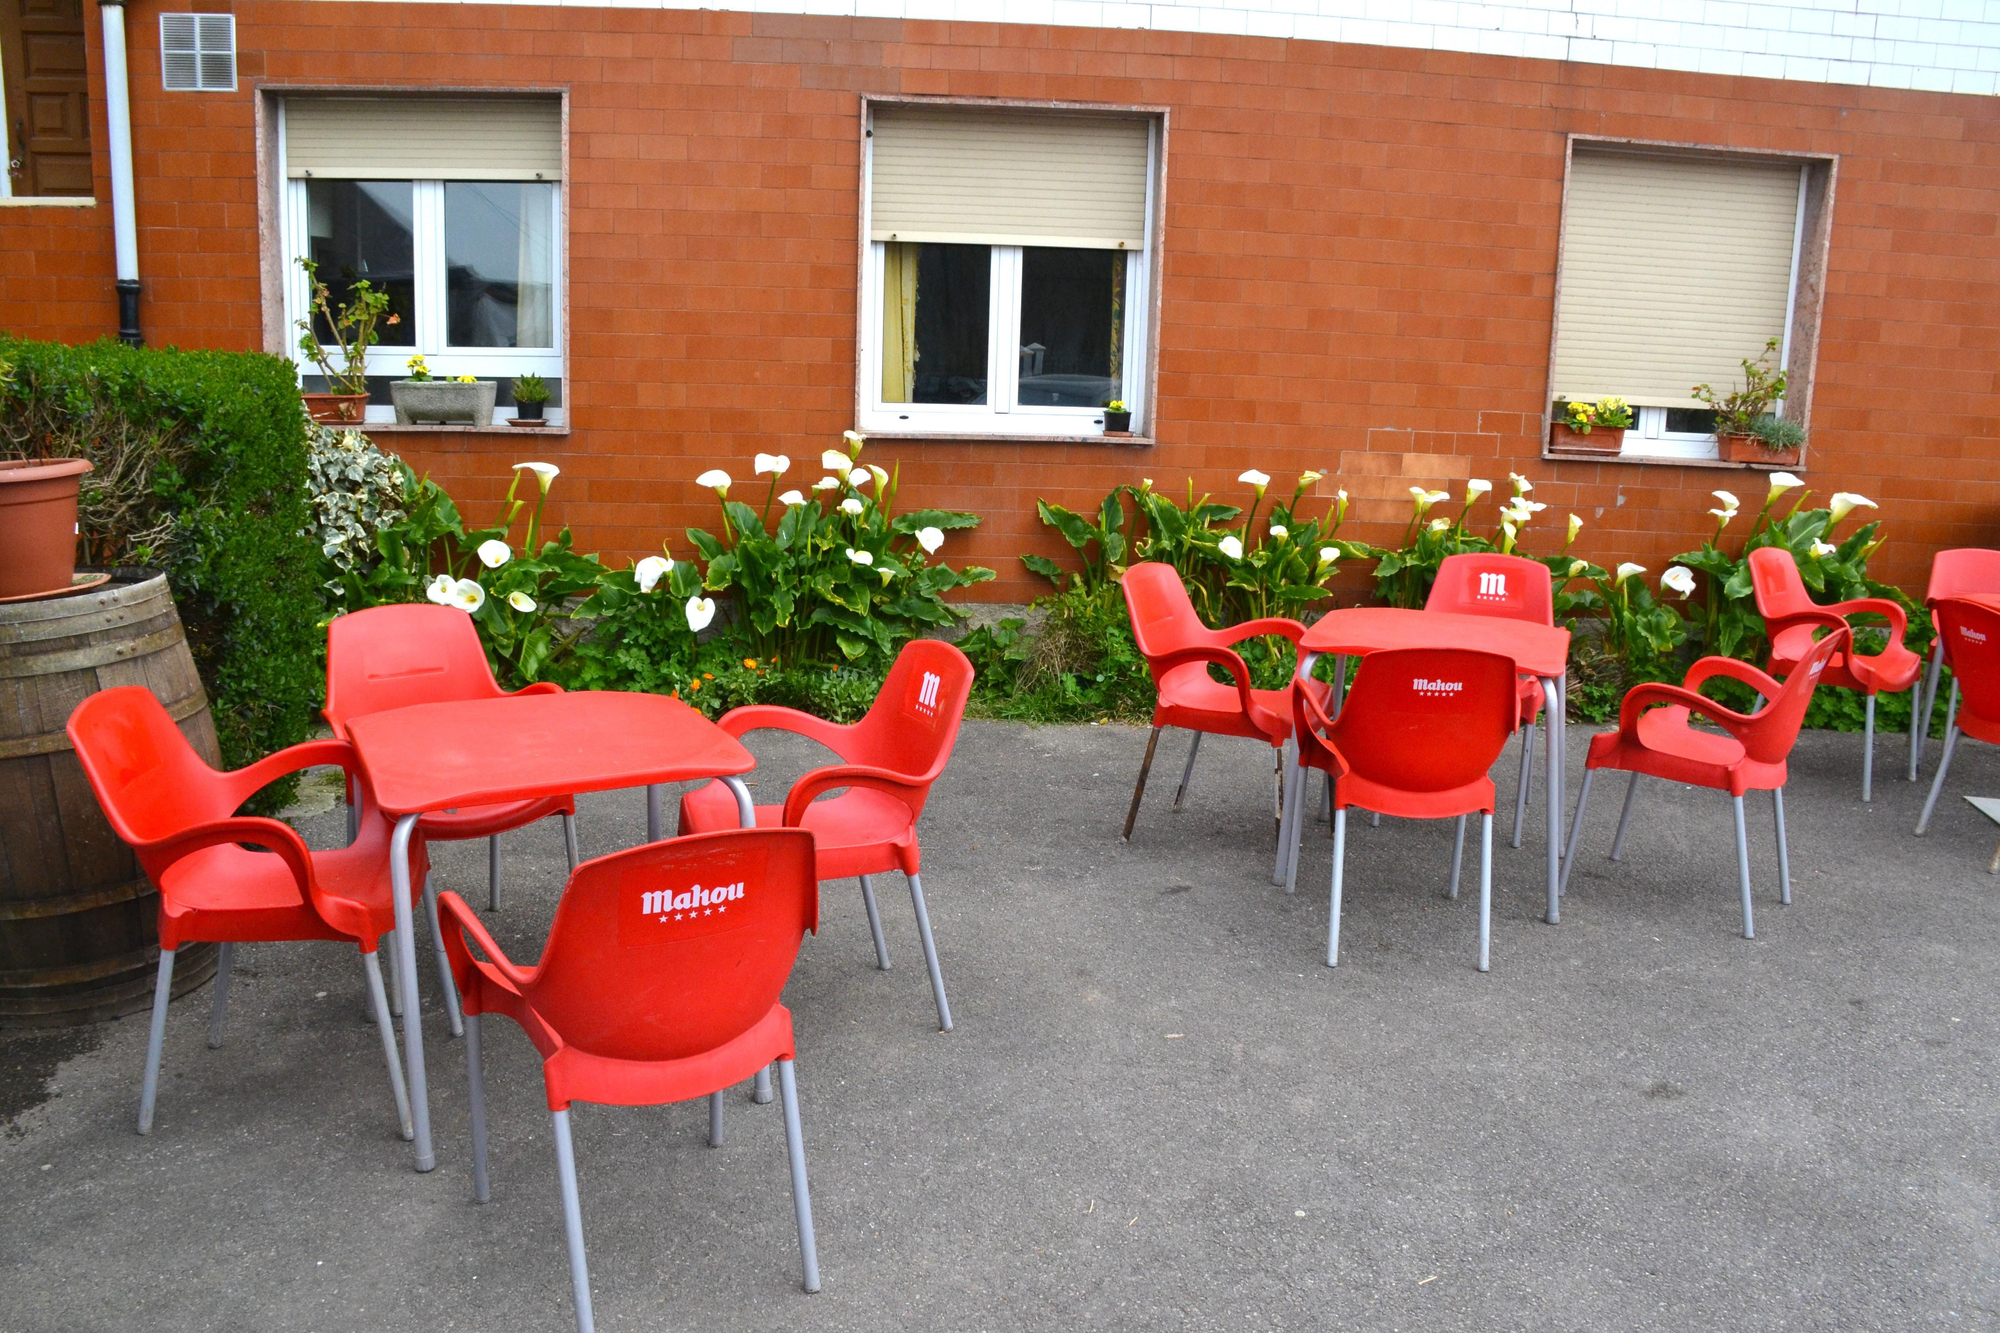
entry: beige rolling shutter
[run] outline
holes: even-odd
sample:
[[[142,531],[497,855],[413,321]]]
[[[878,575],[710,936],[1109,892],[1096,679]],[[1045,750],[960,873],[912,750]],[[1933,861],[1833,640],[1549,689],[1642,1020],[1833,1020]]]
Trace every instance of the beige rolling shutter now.
[[[922,107],[877,107],[873,120],[870,230],[873,240],[1127,249],[1144,248],[1149,124],[1142,119]]]
[[[285,156],[288,177],[370,179],[559,180],[561,175],[561,112],[557,99],[366,98],[290,97],[285,102]]]
[[[1785,337],[1802,172],[1794,165],[1600,151],[1574,150],[1564,217],[1553,388],[1557,396],[1590,400],[1608,394],[1653,407],[1701,407],[1689,394],[1693,385],[1709,382],[1721,391],[1742,381],[1741,360],[1757,358],[1769,337]]]

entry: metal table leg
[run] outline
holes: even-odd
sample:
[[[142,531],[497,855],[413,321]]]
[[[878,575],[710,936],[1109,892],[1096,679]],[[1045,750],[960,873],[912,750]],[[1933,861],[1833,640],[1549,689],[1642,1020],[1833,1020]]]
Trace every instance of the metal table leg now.
[[[417,976],[411,891],[410,843],[419,815],[409,814],[399,818],[392,838],[391,859],[393,909],[396,929],[395,965],[403,980],[406,1008],[404,1027],[407,1080],[413,1118],[415,1166],[418,1172],[429,1172],[437,1165],[432,1144]]]
[[[1298,820],[1307,784],[1302,775],[1302,767],[1297,760],[1297,747],[1295,738],[1289,750],[1289,763],[1284,791],[1284,807],[1281,813],[1277,853],[1271,882],[1276,885],[1286,884],[1295,873],[1292,863],[1299,835]],[[1294,683],[1310,680],[1318,654],[1301,651],[1295,672]]]
[[[1544,778],[1547,791],[1547,904],[1546,921],[1551,924],[1559,924],[1559,909],[1563,783],[1562,776],[1562,757],[1563,729],[1561,713],[1562,702],[1559,678],[1542,678],[1547,708],[1548,725],[1543,727],[1549,744]]]

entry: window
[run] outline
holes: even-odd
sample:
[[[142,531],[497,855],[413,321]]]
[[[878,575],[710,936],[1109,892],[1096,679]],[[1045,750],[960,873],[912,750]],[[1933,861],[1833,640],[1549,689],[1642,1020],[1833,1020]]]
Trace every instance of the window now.
[[[0,176],[0,197],[55,198],[92,196],[94,190],[88,108],[89,94],[83,7],[80,0],[0,0],[0,104],[6,118],[0,134],[5,150],[5,171]]]
[[[1072,437],[1102,434],[1104,404],[1123,400],[1134,413],[1134,430],[1143,434],[1149,231],[1158,136],[1151,119],[918,104],[876,104],[870,108],[868,253],[864,264],[859,410],[862,428],[883,433]]]
[[[1552,398],[1623,397],[1637,410],[1622,453],[1637,457],[1716,458],[1713,417],[1691,393],[1693,385],[1709,382],[1721,393],[1742,381],[1741,360],[1756,360],[1772,336],[1781,340],[1777,362],[1790,369],[1793,387],[1784,415],[1804,414],[1818,309],[1800,309],[1801,272],[1827,191],[1814,177],[1831,166],[1825,162],[1666,152],[1577,141],[1573,146],[1565,205],[1551,382]]]
[[[394,421],[387,385],[406,374],[408,358],[421,353],[434,376],[472,375],[498,381],[497,403],[511,404],[513,377],[534,372],[550,385],[550,421],[563,422],[560,283],[561,155],[560,105],[555,100],[293,98],[284,103],[286,284],[288,328],[308,310],[309,294],[297,257],[314,259],[337,307],[362,279],[390,297],[389,315],[368,355],[371,421]],[[309,390],[321,387],[306,358],[296,352]],[[324,343],[332,334],[314,317]]]

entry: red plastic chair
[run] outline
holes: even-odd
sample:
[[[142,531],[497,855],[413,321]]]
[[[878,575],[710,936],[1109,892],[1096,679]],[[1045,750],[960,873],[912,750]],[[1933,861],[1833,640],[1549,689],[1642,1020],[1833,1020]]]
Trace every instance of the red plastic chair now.
[[[1276,691],[1253,689],[1249,667],[1230,646],[1255,636],[1278,635],[1297,645],[1305,630],[1298,621],[1273,616],[1211,631],[1200,620],[1176,569],[1165,563],[1143,562],[1131,566],[1120,580],[1136,645],[1146,660],[1158,690],[1153,725],[1121,836],[1129,842],[1161,732],[1171,725],[1194,733],[1173,808],[1180,809],[1203,735],[1211,734],[1259,740],[1273,747],[1279,794],[1275,813],[1282,814],[1283,747],[1292,735],[1291,687]],[[1210,664],[1221,666],[1232,678],[1232,683],[1217,682],[1209,674]],[[1311,690],[1323,703],[1331,687],[1314,680]]]
[[[475,1195],[482,1204],[490,1198],[480,1016],[491,1012],[517,1022],[541,1054],[548,1107],[552,1114],[578,1326],[587,1333],[594,1327],[569,1114],[572,1101],[640,1107],[709,1097],[711,1147],[721,1142],[721,1093],[777,1060],[806,1291],[820,1287],[795,1079],[792,1016],[779,1000],[805,934],[818,924],[813,837],[804,831],[758,829],[709,834],[646,845],[586,862],[571,874],[537,965],[527,969],[510,962],[470,907],[453,892],[441,894],[448,952],[465,1008]],[[473,958],[467,936],[486,958]]]
[[[2000,614],[1981,604],[1956,598],[1943,598],[1935,608],[1939,641],[1944,644],[1944,660],[1953,670],[1954,682],[1946,719],[1944,747],[1938,770],[1915,831],[1920,836],[1926,833],[1961,733],[1992,744],[2000,744]]]
[[[346,722],[354,717],[425,703],[508,697],[494,679],[471,618],[457,608],[427,604],[399,604],[371,608],[337,617],[329,624],[327,702],[323,712],[336,738],[346,740]],[[420,818],[416,835],[432,842],[487,838],[489,845],[489,910],[498,910],[501,859],[499,834],[560,813],[571,870],[579,860],[573,796],[560,796],[427,813]],[[561,686],[540,681],[513,693],[523,695],[561,692]],[[463,1030],[457,1008],[448,998],[447,1009],[454,1036]],[[440,971],[444,971],[444,954],[433,930]],[[350,781],[350,833],[354,822]],[[434,899],[426,884],[427,902]]]
[[[1981,548],[1959,548],[1935,553],[1924,602],[1934,617],[1939,604],[1946,599],[1982,594],[2000,594],[2000,551]],[[1935,708],[1945,650],[1942,635],[1936,633],[1934,624],[1934,636],[1927,677],[1920,698],[1922,715],[1912,726],[1915,733],[1910,773],[1911,780],[1915,780]]]
[[[314,765],[338,765],[356,775],[354,751],[343,741],[319,741],[293,746],[238,771],[218,773],[199,757],[150,690],[130,685],[93,694],[76,707],[65,728],[112,829],[129,844],[159,893],[159,962],[141,1096],[138,1133],[151,1132],[175,954],[183,942],[218,942],[221,946],[209,1032],[210,1048],[220,1047],[234,943],[321,940],[347,941],[359,946],[404,1138],[414,1138],[410,1106],[377,957],[378,940],[393,931],[389,821],[377,814],[367,785],[356,780],[361,801],[359,836],[349,846],[332,851],[310,852],[295,829],[275,819],[236,816],[248,797],[280,777]],[[420,840],[410,850],[417,872],[429,864]]]
[[[1788,760],[1814,689],[1831,671],[1834,660],[1851,649],[1851,632],[1843,618],[1829,610],[1820,614],[1818,626],[1830,632],[1809,648],[1782,683],[1738,659],[1714,656],[1695,661],[1680,687],[1654,682],[1633,687],[1622,700],[1618,729],[1591,737],[1583,785],[1570,830],[1559,888],[1565,889],[1576,853],[1578,836],[1595,772],[1602,767],[1632,773],[1610,857],[1619,861],[1640,775],[1728,792],[1732,798],[1745,938],[1755,938],[1743,795],[1752,789],[1772,792],[1782,904],[1790,905],[1791,891],[1783,799]],[[1751,715],[1740,714],[1698,693],[1701,684],[1721,675],[1751,686],[1766,702]],[[1695,713],[1719,726],[1725,734],[1693,729],[1689,722]]]
[[[757,729],[777,729],[808,737],[833,751],[843,762],[806,772],[788,792],[783,803],[755,807],[757,827],[807,828],[815,836],[818,881],[858,876],[880,969],[891,966],[869,876],[899,869],[906,877],[942,1031],[953,1028],[920,876],[921,851],[915,829],[931,787],[946,768],[962,719],[975,671],[958,648],[938,640],[916,640],[904,645],[869,712],[858,722],[842,726],[783,706],[755,705],[732,710],[717,721],[724,732],[738,739]],[[734,794],[718,781],[687,794],[680,805],[680,833],[707,833],[737,827],[741,818]]]
[[[1823,626],[1826,612],[1843,618],[1872,612],[1890,620],[1888,643],[1878,655],[1861,655],[1851,645],[1828,663],[1819,684],[1841,686],[1866,693],[1862,800],[1871,802],[1876,694],[1912,691],[1912,766],[1909,780],[1915,780],[1914,757],[1921,729],[1918,686],[1923,672],[1923,660],[1904,645],[1908,615],[1898,603],[1884,598],[1863,598],[1821,606],[1811,601],[1790,551],[1780,547],[1764,547],[1751,552],[1749,559],[1754,596],[1772,645],[1765,672],[1773,678],[1786,679],[1812,650],[1814,633]]]
[[[1512,619],[1554,626],[1553,581],[1549,568],[1536,560],[1498,553],[1466,553],[1447,557],[1440,565],[1424,610]],[[1543,703],[1542,685],[1536,677],[1522,676],[1518,685],[1521,752],[1516,806],[1511,846],[1517,849],[1522,845],[1523,825],[1532,776],[1535,723]]]
[[[1489,969],[1492,819],[1496,792],[1488,772],[1516,727],[1519,700],[1515,662],[1507,656],[1470,650],[1405,649],[1375,653],[1363,658],[1339,717],[1330,720],[1321,699],[1305,691],[1294,692],[1294,719],[1301,764],[1326,771],[1333,780],[1333,856],[1327,966],[1336,966],[1342,903],[1347,810],[1350,806],[1406,818],[1457,818],[1457,829],[1449,896],[1456,898],[1467,815],[1482,813],[1478,969]]]

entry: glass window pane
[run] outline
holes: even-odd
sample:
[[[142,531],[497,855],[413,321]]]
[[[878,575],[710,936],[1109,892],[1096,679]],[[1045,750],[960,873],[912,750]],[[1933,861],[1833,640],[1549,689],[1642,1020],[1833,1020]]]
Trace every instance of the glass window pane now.
[[[445,242],[447,273],[447,344],[451,346],[553,348],[554,186],[545,182],[450,182],[445,183]]]
[[[1023,250],[1022,270],[1019,404],[1023,406],[1065,406],[1095,408],[1121,397],[1126,253],[1117,250],[1028,247]]]
[[[920,243],[890,243],[885,246],[883,335],[882,402],[981,404],[987,403],[991,252],[988,246]]]
[[[1672,434],[1714,434],[1716,427],[1716,413],[1706,409],[1688,409],[1668,408],[1665,414],[1665,430]]]
[[[319,266],[319,277],[326,283],[334,310],[352,299],[353,284],[364,280],[390,297],[388,315],[377,327],[379,345],[414,346],[414,256],[412,235],[413,187],[411,182],[311,179],[306,182],[308,221],[307,253]],[[315,332],[324,345],[334,343],[333,331],[323,317],[314,314]]]

